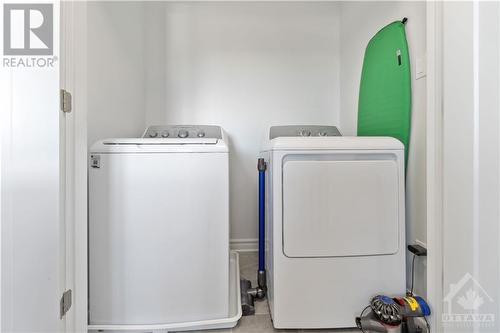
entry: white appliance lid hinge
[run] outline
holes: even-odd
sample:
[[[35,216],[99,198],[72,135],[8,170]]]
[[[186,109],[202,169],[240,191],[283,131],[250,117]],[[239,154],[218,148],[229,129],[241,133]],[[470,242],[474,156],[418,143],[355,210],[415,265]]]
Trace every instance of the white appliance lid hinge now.
[[[68,113],[72,111],[72,94],[64,89],[60,89],[60,108],[62,112]]]
[[[62,296],[60,302],[60,318],[62,319],[65,315],[70,309],[72,305],[72,290],[70,289],[66,291],[65,291]]]

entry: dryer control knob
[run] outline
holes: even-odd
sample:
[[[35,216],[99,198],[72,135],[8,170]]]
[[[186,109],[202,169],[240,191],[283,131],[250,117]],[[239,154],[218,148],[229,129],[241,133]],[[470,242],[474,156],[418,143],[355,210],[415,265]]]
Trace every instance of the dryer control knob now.
[[[165,138],[169,137],[169,132],[162,132],[161,137]]]
[[[197,135],[200,139],[201,138],[205,137],[205,132],[201,131],[197,133]]]
[[[308,130],[302,130],[300,133],[301,136],[306,137],[311,135],[311,132]]]
[[[156,132],[151,132],[150,134],[149,132],[149,137],[152,138],[154,138],[158,136],[158,133]]]
[[[327,136],[327,132],[323,131],[320,131],[319,134],[319,136]]]
[[[179,131],[178,136],[180,138],[185,138],[189,136],[189,135],[188,131],[184,130],[180,130],[182,131]]]

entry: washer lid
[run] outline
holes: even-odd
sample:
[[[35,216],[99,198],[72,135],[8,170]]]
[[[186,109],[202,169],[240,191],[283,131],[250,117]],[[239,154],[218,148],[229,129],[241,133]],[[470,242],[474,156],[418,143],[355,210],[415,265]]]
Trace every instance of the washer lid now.
[[[162,125],[158,126],[149,126],[145,131],[142,138],[113,138],[101,140],[92,145],[90,151],[93,153],[128,153],[163,152],[168,153],[183,152],[194,153],[223,152],[228,153],[227,137],[224,131],[220,126],[206,125]]]
[[[102,141],[102,145],[198,145],[202,145],[206,144],[213,145],[218,143],[219,139],[211,138],[164,138],[160,139],[142,138],[133,138],[129,139],[124,138],[120,139],[107,139]]]
[[[163,138],[159,139],[143,138],[113,138],[101,140],[93,144],[90,150],[91,153],[206,153],[217,152],[228,153],[228,147],[223,139],[207,138]]]

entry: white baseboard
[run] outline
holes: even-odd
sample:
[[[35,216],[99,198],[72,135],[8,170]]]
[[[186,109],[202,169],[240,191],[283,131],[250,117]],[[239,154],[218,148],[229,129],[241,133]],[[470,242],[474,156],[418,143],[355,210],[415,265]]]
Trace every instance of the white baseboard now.
[[[233,250],[240,252],[254,252],[258,251],[258,239],[230,239],[230,249]]]

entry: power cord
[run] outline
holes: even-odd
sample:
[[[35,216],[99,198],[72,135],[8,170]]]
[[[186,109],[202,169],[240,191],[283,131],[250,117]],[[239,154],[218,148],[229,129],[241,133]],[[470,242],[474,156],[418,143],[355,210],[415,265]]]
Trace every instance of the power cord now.
[[[429,323],[426,317],[425,316],[423,317],[426,323],[427,329],[428,329],[428,333],[431,333],[431,328]]]
[[[412,245],[408,245],[408,250],[413,254],[412,267],[412,273],[411,271],[412,276],[411,285],[410,296],[413,296],[414,285],[415,265],[415,260],[417,256],[426,256],[427,254],[427,250],[423,246],[416,244]]]
[[[362,333],[365,333],[361,324],[361,318],[363,317],[364,313],[367,309],[371,308],[371,306],[369,305],[365,307],[362,311],[359,317],[360,321],[359,320],[359,324],[357,323],[358,328],[360,329]]]
[[[415,268],[415,262],[416,256],[417,255],[413,254],[412,265],[412,274],[411,283],[410,296],[413,296],[414,286]]]

